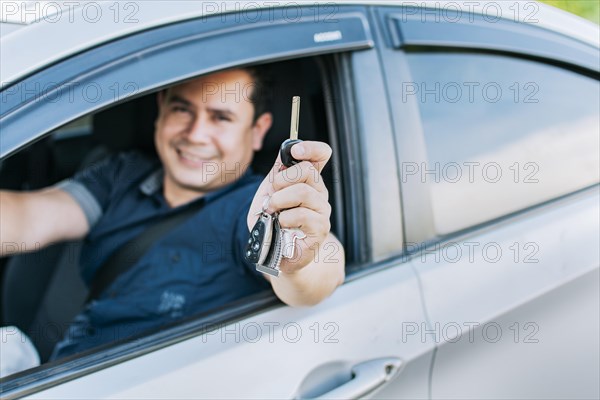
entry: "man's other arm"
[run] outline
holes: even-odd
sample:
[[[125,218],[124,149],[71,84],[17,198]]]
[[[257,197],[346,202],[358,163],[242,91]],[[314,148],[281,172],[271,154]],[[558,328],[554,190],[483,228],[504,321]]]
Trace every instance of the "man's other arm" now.
[[[25,192],[0,191],[0,256],[6,256],[18,253],[34,251],[57,242],[82,238],[89,232],[89,225],[83,210],[75,200],[67,192],[55,187],[37,191]]]

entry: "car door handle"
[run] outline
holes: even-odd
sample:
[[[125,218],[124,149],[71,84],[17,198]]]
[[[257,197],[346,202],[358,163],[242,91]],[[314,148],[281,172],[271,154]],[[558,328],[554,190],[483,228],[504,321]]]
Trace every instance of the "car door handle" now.
[[[351,372],[353,378],[349,381],[328,392],[321,395],[317,399],[327,400],[336,399],[358,399],[368,394],[388,381],[400,371],[402,364],[401,359],[393,357],[381,358],[368,361],[358,364],[352,367]]]

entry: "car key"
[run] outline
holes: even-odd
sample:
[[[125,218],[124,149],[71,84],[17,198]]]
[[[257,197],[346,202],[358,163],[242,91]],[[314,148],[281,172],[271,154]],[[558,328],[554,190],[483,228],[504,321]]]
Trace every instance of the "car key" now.
[[[283,256],[283,243],[282,230],[278,220],[278,213],[272,215],[267,213],[268,203],[268,199],[263,203],[262,211],[257,213],[258,218],[250,233],[245,252],[245,257],[248,262],[253,263],[258,271],[277,277],[280,271],[279,269]]]
[[[273,217],[263,211],[262,211],[257,221],[253,227],[250,233],[245,252],[246,259],[251,263],[258,264],[264,263],[271,247],[273,230]]]
[[[282,144],[280,150],[280,155],[282,163],[285,167],[290,167],[300,162],[292,156],[291,151],[292,146],[302,141],[298,139],[299,118],[300,104],[300,96],[294,96],[292,100],[292,110],[291,117],[290,134],[290,138],[285,140]]]
[[[283,250],[282,229],[279,223],[277,216],[274,216],[272,223],[272,245],[270,248],[267,256],[263,263],[256,263],[256,270],[275,277],[279,277],[280,269],[279,269],[283,256]]]
[[[293,258],[295,251],[295,241],[297,237],[304,238],[302,231],[292,233],[292,230],[285,230],[280,227],[277,214],[269,215],[266,211],[266,205],[263,205],[263,210],[259,213],[259,217],[251,231],[246,248],[245,255],[248,262],[254,263],[258,271],[277,277],[279,274],[279,267],[283,257],[289,258]],[[290,138],[283,142],[280,149],[282,163],[285,167],[289,167],[300,162],[291,155],[291,146],[302,141],[298,139],[300,96],[294,96],[292,102],[292,110],[290,132]]]

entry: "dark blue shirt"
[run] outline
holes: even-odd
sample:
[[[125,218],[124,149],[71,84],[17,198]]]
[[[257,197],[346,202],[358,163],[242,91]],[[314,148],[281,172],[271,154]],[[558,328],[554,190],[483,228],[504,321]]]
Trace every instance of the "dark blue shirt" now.
[[[128,270],[116,279],[97,299],[93,301],[75,318],[63,340],[56,346],[52,359],[62,357],[102,344],[137,334],[183,317],[203,312],[262,290],[270,290],[270,283],[242,256],[249,235],[246,218],[252,200],[262,178],[248,171],[235,182],[195,200],[205,204],[189,219],[165,234]],[[81,274],[89,287],[98,270],[112,253],[161,219],[178,211],[168,205],[163,195],[163,170],[160,161],[135,152],[114,155],[58,185],[77,201],[82,208],[91,227],[82,249],[80,260]]]

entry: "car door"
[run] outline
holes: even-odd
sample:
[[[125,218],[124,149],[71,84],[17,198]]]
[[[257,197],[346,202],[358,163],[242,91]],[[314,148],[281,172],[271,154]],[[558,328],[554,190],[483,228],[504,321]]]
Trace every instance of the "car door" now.
[[[81,116],[193,76],[233,66],[318,55],[329,55],[330,122],[344,186],[343,199],[346,254],[348,258],[347,281],[329,298],[312,308],[292,308],[281,304],[273,295],[254,298],[133,341],[43,366],[2,382],[1,397],[60,398],[305,398],[321,396],[343,398],[377,395],[412,398],[427,398],[434,341],[406,333],[406,325],[426,326],[426,319],[417,275],[402,254],[402,225],[400,191],[393,144],[393,138],[378,55],[375,46],[378,41],[365,7],[352,6],[318,10],[296,6],[248,16],[232,14],[203,17],[128,34],[61,60],[3,88],[1,156],[8,156],[56,128]],[[162,7],[167,17],[183,5],[147,2],[144,7]],[[338,248],[317,256],[336,259]],[[79,87],[95,89],[93,99],[88,91],[74,90],[73,81]]]
[[[381,48],[392,106],[405,218],[407,250],[420,277],[431,330],[413,329],[415,335],[432,336],[438,345],[432,370],[431,398],[598,398],[599,365],[599,189],[599,117],[598,48],[532,24],[439,8],[424,10],[388,7],[379,9],[377,16],[387,44]]]

